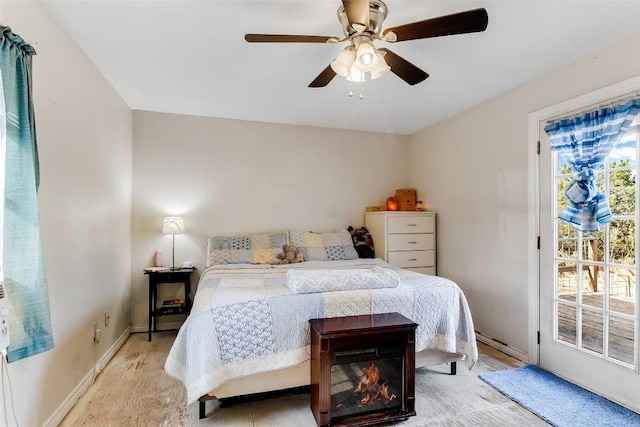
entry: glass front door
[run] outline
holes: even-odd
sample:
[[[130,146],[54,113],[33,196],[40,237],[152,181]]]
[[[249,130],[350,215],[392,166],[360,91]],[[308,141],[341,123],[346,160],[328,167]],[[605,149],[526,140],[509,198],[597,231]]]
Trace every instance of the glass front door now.
[[[636,277],[638,272],[639,195],[637,178],[639,157],[640,129],[637,118],[632,128],[612,150],[604,166],[597,171],[597,183],[610,202],[612,221],[596,233],[583,233],[557,218],[567,203],[564,193],[573,176],[569,167],[559,155],[552,150],[543,128],[546,123],[541,123],[539,132],[541,146],[539,164],[540,192],[540,365],[561,376],[626,406],[636,409],[640,408],[640,378],[638,374],[638,290]]]

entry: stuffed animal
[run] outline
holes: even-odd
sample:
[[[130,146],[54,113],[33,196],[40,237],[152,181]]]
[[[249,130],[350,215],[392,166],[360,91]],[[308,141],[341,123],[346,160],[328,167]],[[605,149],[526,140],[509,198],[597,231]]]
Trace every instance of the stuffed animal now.
[[[347,229],[351,234],[355,249],[358,254],[359,258],[374,258],[374,251],[373,240],[369,231],[365,227],[361,227],[358,229],[354,229],[351,225]]]
[[[303,253],[298,253],[297,247],[293,245],[283,245],[283,252],[277,255],[280,264],[296,263],[305,261]]]

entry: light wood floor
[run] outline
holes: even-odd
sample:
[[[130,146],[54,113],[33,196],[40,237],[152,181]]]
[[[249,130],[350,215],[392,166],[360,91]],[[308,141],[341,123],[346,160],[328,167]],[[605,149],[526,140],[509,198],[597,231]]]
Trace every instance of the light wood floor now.
[[[186,426],[297,427],[316,426],[311,412],[309,394],[305,393],[240,404],[225,408],[217,408],[217,402],[207,402],[207,420],[198,420],[198,403],[185,407],[185,392],[182,384],[165,373],[162,367],[175,337],[175,332],[154,333],[152,342],[147,342],[147,334],[133,334],[96,379],[94,384],[59,425],[64,427],[89,426]],[[479,379],[480,373],[522,366],[520,362],[479,342],[480,358],[475,367],[469,372],[465,362],[459,363],[457,376],[447,375],[448,366],[417,369],[416,375],[416,416],[396,425],[400,427],[433,426],[547,426],[548,424],[509,399]]]

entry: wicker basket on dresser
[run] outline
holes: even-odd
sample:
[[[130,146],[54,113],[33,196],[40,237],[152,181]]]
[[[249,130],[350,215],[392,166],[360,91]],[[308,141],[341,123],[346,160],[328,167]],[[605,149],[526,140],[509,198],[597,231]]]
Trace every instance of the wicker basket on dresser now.
[[[369,231],[373,239],[374,244],[375,256],[382,259],[393,265],[436,276],[436,212],[390,211],[383,212],[365,212],[365,226]]]

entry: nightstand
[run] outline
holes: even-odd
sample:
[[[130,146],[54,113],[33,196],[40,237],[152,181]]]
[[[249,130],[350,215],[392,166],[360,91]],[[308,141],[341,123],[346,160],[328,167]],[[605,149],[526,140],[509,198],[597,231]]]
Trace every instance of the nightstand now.
[[[156,325],[155,318],[159,316],[176,315],[180,314],[188,316],[190,312],[192,304],[192,300],[190,290],[191,274],[196,270],[193,268],[183,268],[178,270],[145,272],[144,274],[149,276],[149,332],[148,340],[151,341],[152,333],[156,331]],[[164,284],[171,283],[183,283],[185,292],[185,303],[179,306],[163,307],[157,307],[158,286]]]

